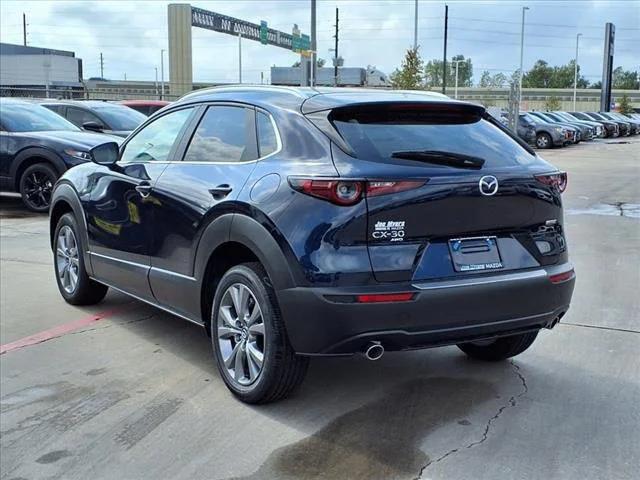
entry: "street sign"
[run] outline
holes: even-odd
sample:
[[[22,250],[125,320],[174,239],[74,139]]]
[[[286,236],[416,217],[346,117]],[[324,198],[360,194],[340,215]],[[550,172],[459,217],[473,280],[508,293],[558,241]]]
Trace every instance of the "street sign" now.
[[[298,52],[302,50],[308,50],[310,46],[309,36],[300,34],[298,29],[298,40],[296,44],[298,48],[294,48],[294,35],[269,28],[266,21],[261,21],[260,25],[195,7],[191,7],[191,20],[192,26],[211,30],[236,36],[240,35],[244,38]]]
[[[260,42],[265,45],[268,43],[268,31],[267,22],[265,21],[261,21],[260,24]]]

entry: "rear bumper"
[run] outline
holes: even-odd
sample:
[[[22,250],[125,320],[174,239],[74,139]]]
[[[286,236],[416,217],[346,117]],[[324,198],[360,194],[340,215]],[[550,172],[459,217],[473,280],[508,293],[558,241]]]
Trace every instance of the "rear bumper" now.
[[[369,341],[380,341],[387,350],[398,350],[422,348],[506,335],[545,328],[552,328],[568,309],[573,291],[576,276],[560,283],[552,283],[549,276],[573,268],[569,263],[561,266],[485,276],[470,276],[463,279],[383,285],[371,287],[327,288],[292,288],[278,292],[278,299],[291,343],[297,353],[311,355],[347,355],[362,351]],[[415,296],[412,301],[374,304],[353,303],[357,294],[414,292]]]

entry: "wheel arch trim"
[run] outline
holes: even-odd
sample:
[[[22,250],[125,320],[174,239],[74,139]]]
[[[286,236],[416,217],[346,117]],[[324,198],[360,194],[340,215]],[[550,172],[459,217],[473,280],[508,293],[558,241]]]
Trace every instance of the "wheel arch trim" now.
[[[17,191],[19,191],[19,183],[20,179],[18,173],[23,171],[26,167],[24,167],[25,163],[34,158],[42,158],[48,162],[55,169],[60,176],[67,170],[67,168],[63,160],[54,151],[41,147],[27,147],[19,152],[12,163],[9,174],[12,179]]]
[[[64,202],[69,205],[82,230],[80,234],[83,247],[83,255],[86,272],[91,276],[93,273],[89,251],[88,232],[86,217],[78,195],[74,187],[68,182],[62,181],[62,183],[58,183],[55,188],[52,197],[49,215],[50,231],[50,245],[53,250],[54,242],[54,235],[56,227],[53,223],[52,213],[55,211],[57,206]]]

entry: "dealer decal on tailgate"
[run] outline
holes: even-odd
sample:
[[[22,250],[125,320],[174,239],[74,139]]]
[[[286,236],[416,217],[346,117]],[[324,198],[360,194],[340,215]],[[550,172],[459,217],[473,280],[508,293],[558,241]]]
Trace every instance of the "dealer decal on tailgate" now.
[[[372,233],[372,237],[377,240],[388,240],[394,242],[399,242],[403,241],[405,234],[405,221],[377,221],[374,227],[374,232]]]

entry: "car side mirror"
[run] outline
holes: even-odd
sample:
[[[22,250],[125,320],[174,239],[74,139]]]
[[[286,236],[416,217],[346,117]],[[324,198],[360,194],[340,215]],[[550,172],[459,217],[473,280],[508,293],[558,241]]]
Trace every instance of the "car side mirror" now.
[[[86,122],[82,124],[83,129],[90,131],[99,132],[103,132],[104,128],[102,125],[96,122],[92,121],[88,122]]]
[[[119,158],[119,145],[115,142],[106,142],[108,143],[101,144],[91,149],[89,153],[91,154],[92,161],[100,165],[110,166],[115,164]]]

